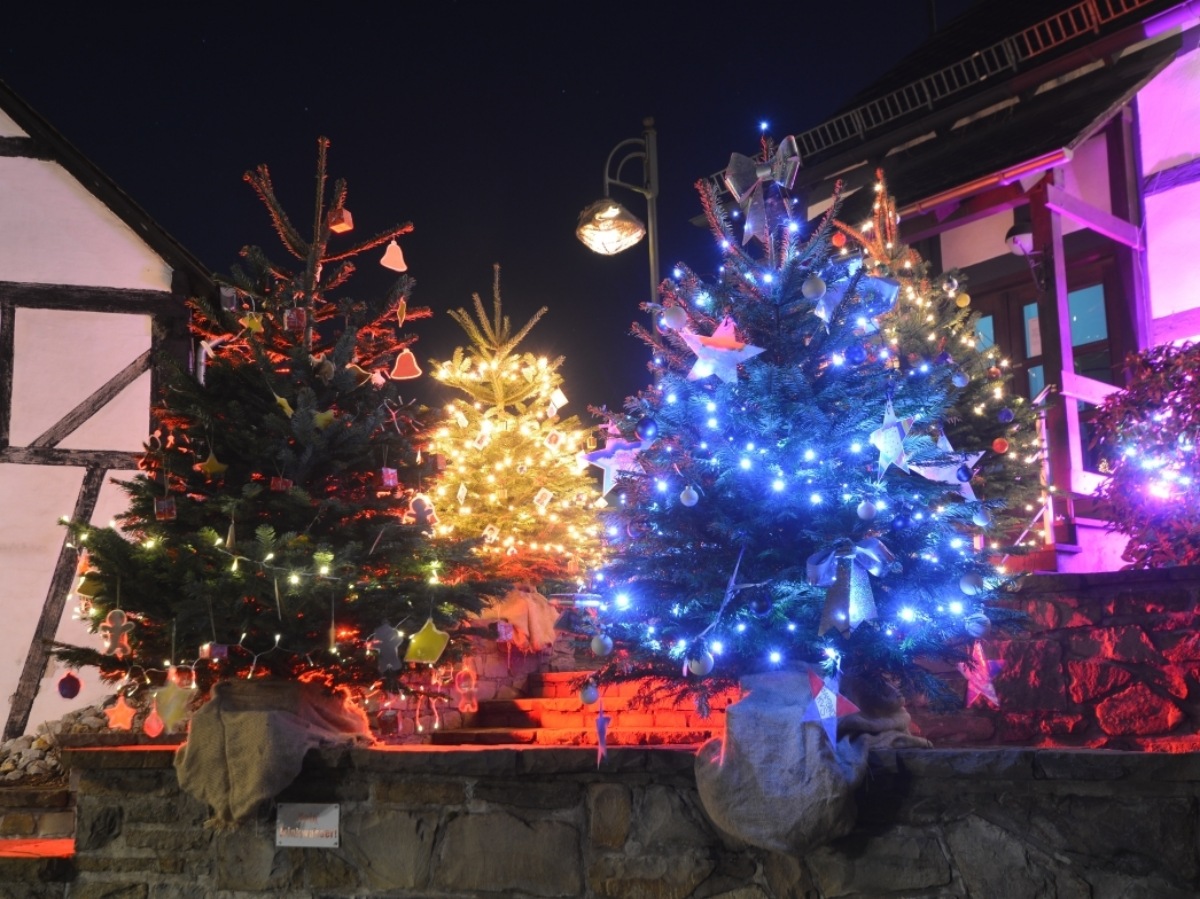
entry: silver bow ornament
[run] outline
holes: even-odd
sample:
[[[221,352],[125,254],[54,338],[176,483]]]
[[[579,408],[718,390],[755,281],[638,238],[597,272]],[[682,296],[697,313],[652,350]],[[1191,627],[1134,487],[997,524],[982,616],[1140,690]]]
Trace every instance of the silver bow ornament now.
[[[807,580],[812,586],[828,587],[818,635],[823,635],[833,627],[845,635],[863,621],[877,618],[877,612],[870,583],[870,576],[882,576],[894,559],[892,552],[877,538],[867,537],[856,544],[848,539],[839,540],[830,548],[812,555],[807,561]]]
[[[738,153],[733,153],[724,175],[726,185],[735,199],[741,206],[745,215],[743,245],[755,236],[766,246],[769,241],[769,229],[767,221],[764,192],[764,184],[775,183],[786,189],[791,189],[801,164],[801,159],[795,138],[789,135],[779,143],[772,158],[764,162]]]

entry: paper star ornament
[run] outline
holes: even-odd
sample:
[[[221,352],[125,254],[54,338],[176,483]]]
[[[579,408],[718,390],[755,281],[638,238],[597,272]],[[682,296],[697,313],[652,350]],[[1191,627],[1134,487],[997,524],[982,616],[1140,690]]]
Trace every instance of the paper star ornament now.
[[[419,662],[434,664],[439,660],[449,640],[449,634],[437,628],[430,617],[420,630],[412,636],[404,658],[405,662]]]
[[[632,441],[610,436],[604,448],[579,456],[588,463],[603,470],[602,496],[613,490],[618,475],[624,472],[637,472],[641,468],[636,456],[646,445],[641,441]]]
[[[367,645],[377,651],[377,666],[380,672],[385,672],[391,670],[400,670],[402,666],[398,651],[400,645],[403,641],[404,637],[397,629],[388,624],[383,623],[368,638]]]
[[[210,448],[209,454],[205,461],[196,465],[196,469],[202,472],[209,478],[219,477],[223,475],[227,469],[228,465],[220,462]]]
[[[818,723],[823,727],[832,746],[837,745],[837,722],[839,718],[860,711],[857,706],[839,693],[840,685],[840,677],[836,674],[827,679],[820,677],[816,672],[809,671],[810,689],[812,698],[803,715],[802,720]]]
[[[167,733],[175,733],[188,718],[190,701],[193,695],[192,691],[173,682],[169,683],[155,692],[154,696],[158,712]]]
[[[889,466],[893,465],[908,473],[909,467],[903,443],[916,418],[911,416],[901,419],[896,417],[892,402],[888,399],[882,425],[870,435],[870,443],[879,450],[879,476],[881,480]]]
[[[128,705],[123,693],[118,693],[117,701],[111,706],[103,710],[108,722],[109,727],[115,730],[131,730],[135,712],[134,708]]]
[[[846,276],[826,285],[824,293],[815,301],[813,312],[828,327],[837,309],[845,297],[850,285],[862,264],[861,258],[855,257],[848,262]]]
[[[973,705],[981,698],[985,699],[997,708],[1001,706],[992,680],[1004,667],[1005,663],[1000,660],[989,660],[985,658],[982,642],[976,641],[972,649],[970,663],[959,663],[957,667],[967,681],[966,702],[967,708]]]
[[[254,312],[248,312],[239,322],[248,333],[260,333],[263,329],[262,317],[260,313]]]
[[[764,349],[736,340],[736,327],[731,317],[725,317],[711,336],[698,335],[688,330],[678,332],[681,338],[698,358],[687,376],[692,381],[715,374],[725,383],[737,382],[737,366],[762,353]]]
[[[961,461],[926,465],[910,464],[910,469],[931,481],[943,483],[953,486],[966,501],[975,501],[976,497],[969,481],[963,482],[958,479],[957,472],[964,464],[973,469],[984,452],[961,454]],[[943,432],[936,443],[938,449],[947,454],[956,453]]]

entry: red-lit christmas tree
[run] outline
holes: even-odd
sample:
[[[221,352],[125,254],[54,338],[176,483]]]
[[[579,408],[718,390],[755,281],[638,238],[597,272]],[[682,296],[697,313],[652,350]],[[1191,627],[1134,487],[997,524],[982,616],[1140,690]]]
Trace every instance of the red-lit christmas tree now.
[[[326,184],[327,140],[319,141],[314,221],[306,236],[283,210],[265,165],[245,176],[266,207],[289,260],[281,265],[255,246],[244,249],[245,268],[235,268],[218,307],[196,301],[192,327],[201,355],[195,374],[178,369],[156,404],[157,428],[143,457],[141,474],[124,486],[131,500],[116,529],[71,524],[75,544],[87,550],[86,606],[102,636],[94,647],[58,647],[57,654],[73,665],[96,665],[109,679],[163,680],[167,668],[191,669],[202,689],[218,679],[266,675],[367,688],[383,680],[395,688],[407,661],[435,662],[445,647],[445,630],[476,604],[473,592],[439,578],[440,564],[453,562],[454,542],[431,543],[436,511],[417,487],[422,411],[400,397],[421,373],[403,327],[430,312],[407,305],[413,281],[402,273],[384,297],[352,298],[342,290],[362,253],[399,273],[406,269],[397,239],[412,228],[405,224],[356,241],[344,183]]]

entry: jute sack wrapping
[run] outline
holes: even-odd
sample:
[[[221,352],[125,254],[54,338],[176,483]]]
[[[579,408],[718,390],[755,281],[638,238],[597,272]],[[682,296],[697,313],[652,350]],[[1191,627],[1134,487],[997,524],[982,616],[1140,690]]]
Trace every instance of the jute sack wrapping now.
[[[312,683],[265,680],[225,681],[214,686],[211,699],[194,714],[187,741],[177,752],[174,762],[181,788],[213,809],[209,825],[228,828],[253,816],[261,805],[277,796],[300,772],[304,756],[312,747],[371,742],[366,714],[347,705],[343,696]]]

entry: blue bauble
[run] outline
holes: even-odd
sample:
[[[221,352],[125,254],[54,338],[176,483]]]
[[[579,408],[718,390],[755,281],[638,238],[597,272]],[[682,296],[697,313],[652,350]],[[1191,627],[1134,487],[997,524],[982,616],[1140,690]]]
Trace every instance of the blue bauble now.
[[[1009,424],[1014,420],[1015,416],[1013,411],[1008,408],[1004,408],[999,411],[997,417],[999,422],[1003,424]]]
[[[67,672],[58,682],[57,687],[59,694],[65,699],[73,699],[79,694],[81,687],[81,680],[71,672]]]
[[[972,477],[972,473],[971,468],[967,465],[963,463],[956,471],[956,476],[959,481],[965,483],[970,481]]]
[[[954,386],[960,388],[964,388],[970,383],[970,378],[968,374],[960,369],[955,371],[951,376],[951,380]]]
[[[909,528],[910,520],[906,514],[898,513],[892,517],[891,525],[892,529],[897,531]]]
[[[658,432],[658,427],[656,421],[652,418],[647,416],[638,421],[635,427],[636,436],[641,440],[646,441],[654,440]]]
[[[845,357],[847,361],[854,365],[859,365],[866,361],[867,353],[864,347],[860,344],[852,344],[845,350]]]

